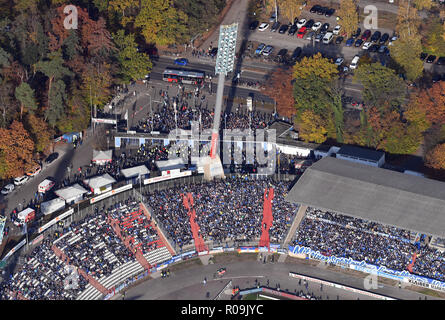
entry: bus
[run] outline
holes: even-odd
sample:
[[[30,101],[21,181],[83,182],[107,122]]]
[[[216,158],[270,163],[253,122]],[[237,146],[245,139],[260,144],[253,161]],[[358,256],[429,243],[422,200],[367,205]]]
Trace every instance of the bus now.
[[[202,84],[204,81],[205,77],[205,73],[201,71],[196,71],[180,69],[170,68],[166,68],[163,74],[163,80],[169,82],[175,82],[189,84]]]

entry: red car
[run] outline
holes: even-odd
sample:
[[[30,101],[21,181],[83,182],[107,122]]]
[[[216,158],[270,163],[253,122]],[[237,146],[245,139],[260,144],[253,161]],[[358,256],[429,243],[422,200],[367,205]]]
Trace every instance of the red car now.
[[[361,38],[363,41],[367,41],[368,39],[371,35],[371,30],[364,30],[366,31],[362,34]]]
[[[300,28],[297,34],[297,38],[301,38],[301,40],[304,36],[307,30],[307,28],[303,26],[303,27]]]

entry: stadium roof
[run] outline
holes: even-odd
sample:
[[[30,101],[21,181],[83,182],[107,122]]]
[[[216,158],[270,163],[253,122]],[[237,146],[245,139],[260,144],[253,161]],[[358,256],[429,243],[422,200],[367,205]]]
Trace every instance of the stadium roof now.
[[[330,157],[325,157],[307,169],[299,179],[286,197],[286,201],[337,212],[350,216],[427,234],[445,237],[445,183],[420,177]]]
[[[362,158],[367,159],[374,161],[378,161],[383,157],[385,153],[381,151],[372,150],[360,147],[357,147],[349,145],[343,145],[339,150],[337,153],[338,154],[350,157]]]

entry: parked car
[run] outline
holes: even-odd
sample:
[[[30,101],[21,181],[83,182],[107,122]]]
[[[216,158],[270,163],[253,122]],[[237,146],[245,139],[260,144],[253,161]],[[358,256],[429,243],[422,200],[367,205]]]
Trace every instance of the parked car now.
[[[379,48],[379,45],[377,44],[373,44],[369,47],[368,51],[371,52],[377,52]]]
[[[427,53],[422,53],[420,54],[420,58],[423,62],[425,60],[428,55]]]
[[[25,183],[29,180],[29,176],[25,175],[24,176],[18,177],[17,176],[14,180],[14,184],[17,186],[21,185]]]
[[[356,47],[360,47],[363,43],[364,41],[361,39],[357,39],[355,42],[354,46]]]
[[[375,31],[373,35],[371,37],[371,41],[375,43],[376,42],[380,39],[381,35],[381,32],[379,31]]]
[[[386,53],[386,50],[390,50],[385,46],[383,45],[379,47],[378,52],[381,53]]]
[[[339,66],[344,62],[344,58],[340,57],[339,57],[335,60],[335,64],[338,66]]]
[[[348,47],[352,46],[354,42],[354,38],[349,38],[348,40],[347,38],[346,45]]]
[[[179,59],[175,59],[174,62],[176,65],[185,66],[188,64],[188,59],[184,58],[177,58]]]
[[[394,44],[392,43],[398,39],[398,37],[394,35],[395,36],[392,36],[389,43],[387,44],[390,46]]]
[[[260,24],[258,28],[258,31],[265,31],[269,26],[269,24],[264,22]]]
[[[434,55],[429,55],[426,60],[427,63],[432,63],[436,60],[436,56]]]
[[[335,43],[335,44],[339,45],[337,44],[341,44],[344,39],[344,37],[340,36],[336,38]]]
[[[281,24],[281,23],[277,21],[276,23],[275,21],[271,27],[270,31],[272,32],[276,32],[279,28]]]
[[[321,27],[322,26],[321,22],[317,22],[312,26],[312,30],[314,31],[318,31]]]
[[[303,39],[304,36],[307,30],[307,28],[305,27],[303,27],[299,29],[297,34],[297,38]]]
[[[329,23],[324,23],[321,28],[320,31],[323,32],[327,32],[329,28],[330,24],[329,26]]]
[[[351,69],[356,69],[358,65],[359,59],[360,58],[357,54],[356,56],[353,57],[355,58],[353,58],[349,67]]]
[[[282,34],[283,34],[289,29],[289,25],[285,24],[283,24],[279,29],[279,33]]]
[[[49,164],[51,163],[58,158],[59,154],[56,152],[51,154],[46,158],[45,163]]]
[[[333,32],[334,35],[338,35],[340,33],[341,27],[342,26],[338,25],[334,27]]]
[[[12,192],[15,188],[14,184],[8,184],[1,190],[1,194],[6,195]]]
[[[310,10],[311,13],[318,13],[318,12],[322,7],[319,5],[314,5]]]
[[[363,50],[368,50],[372,44],[372,42],[365,42],[362,47]]]
[[[321,32],[323,33],[320,33],[316,35],[314,40],[316,41],[314,42],[320,42],[323,37],[324,37],[325,33]]]
[[[271,23],[275,22],[276,18],[277,18],[275,12],[273,12],[270,17],[269,20],[270,24]]]
[[[311,32],[307,33],[306,38],[306,40],[312,40],[312,39],[315,35],[315,31],[309,31]]]
[[[218,49],[219,48],[216,47],[212,48],[212,49],[209,54],[211,57],[215,57],[217,55]]]
[[[311,20],[308,20],[304,26],[308,29],[311,29],[315,22],[313,19],[309,19]]]
[[[325,13],[330,9],[326,7],[321,7],[317,12],[318,15],[325,15]]]
[[[263,50],[262,54],[265,56],[269,56],[272,52],[274,48],[273,46],[269,45],[268,44],[264,50]]]
[[[297,28],[301,28],[301,27],[305,26],[305,25],[307,21],[306,19],[300,19],[296,24]]]
[[[259,25],[259,21],[254,21],[249,25],[249,29],[251,30],[255,30]]]
[[[39,165],[37,165],[31,169],[26,173],[27,175],[32,177],[40,173],[41,169],[41,166]]]
[[[365,30],[361,37],[362,40],[366,41],[370,38],[371,34],[371,30]]]
[[[445,57],[439,57],[437,61],[436,62],[437,65],[441,65],[445,64]]]
[[[297,47],[293,52],[290,58],[293,62],[294,61],[300,57],[302,53],[302,49],[301,47]]]
[[[293,36],[296,32],[298,29],[298,28],[295,24],[291,26],[288,32],[289,35]]]
[[[351,36],[352,38],[356,38],[360,36],[361,32],[361,28],[358,28]]]
[[[288,50],[284,48],[280,50],[279,51],[277,54],[278,57],[284,57],[288,52]]]
[[[331,8],[327,9],[329,10],[326,10],[325,15],[326,17],[330,17],[335,13],[335,9]]]
[[[379,41],[379,44],[385,44],[388,40],[389,39],[389,35],[388,33],[384,33],[381,37]]]

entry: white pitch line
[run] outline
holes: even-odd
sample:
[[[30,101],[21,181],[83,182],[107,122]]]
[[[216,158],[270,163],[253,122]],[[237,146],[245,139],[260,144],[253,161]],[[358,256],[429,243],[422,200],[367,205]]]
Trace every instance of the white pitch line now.
[[[247,278],[265,278],[265,276],[239,276],[235,277],[221,278],[216,278],[212,280],[228,280],[232,279]]]

